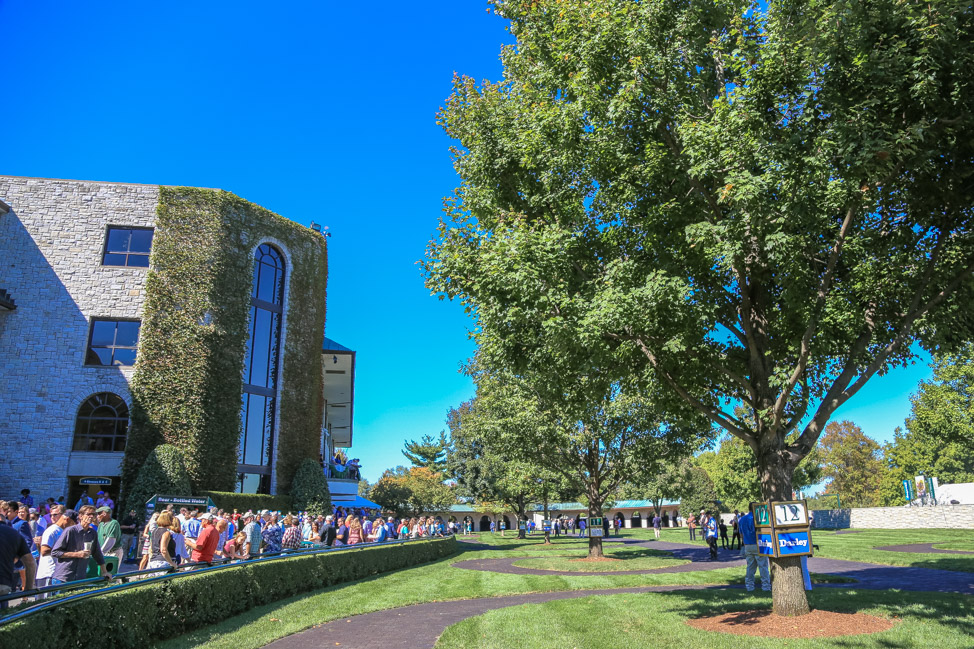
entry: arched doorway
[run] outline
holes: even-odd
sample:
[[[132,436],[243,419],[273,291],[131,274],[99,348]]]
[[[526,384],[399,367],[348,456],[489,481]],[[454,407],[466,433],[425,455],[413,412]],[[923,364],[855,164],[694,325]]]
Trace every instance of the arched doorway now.
[[[509,530],[513,528],[511,526],[510,519],[505,514],[502,519],[505,528]]]
[[[634,511],[631,517],[631,528],[642,528],[642,518],[639,511]]]
[[[480,521],[479,528],[481,532],[485,532],[490,530],[490,519],[487,515],[483,515]]]
[[[618,523],[617,528],[620,529],[625,527],[625,518],[622,512],[617,512],[614,518]]]

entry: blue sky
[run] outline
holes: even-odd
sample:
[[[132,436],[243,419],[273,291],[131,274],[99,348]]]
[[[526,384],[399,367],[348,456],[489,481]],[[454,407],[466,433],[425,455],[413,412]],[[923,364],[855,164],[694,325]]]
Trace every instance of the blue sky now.
[[[482,1],[445,0],[422,3],[227,2],[146,4],[136,2],[52,3],[0,0],[0,25],[4,28],[1,174],[223,188],[306,225],[313,220],[330,228],[327,335],[358,352],[353,454],[362,459],[365,477],[375,480],[384,468],[405,462],[400,452],[404,441],[443,430],[446,411],[472,395],[472,385],[457,369],[473,350],[461,307],[429,297],[417,267],[440,214],[442,200],[456,184],[446,137],[435,123],[435,113],[449,95],[454,71],[478,78],[500,78],[499,48],[511,38]],[[909,411],[908,395],[930,371],[922,364],[875,380],[836,415],[852,419],[878,440],[887,440]]]

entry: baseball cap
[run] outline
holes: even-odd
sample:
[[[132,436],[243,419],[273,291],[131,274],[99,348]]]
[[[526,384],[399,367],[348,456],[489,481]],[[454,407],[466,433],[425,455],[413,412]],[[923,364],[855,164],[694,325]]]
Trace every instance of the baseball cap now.
[[[105,492],[103,491],[99,491],[98,490],[97,495],[105,495]]]
[[[111,513],[111,508],[107,506],[103,506],[96,509],[96,513]]]
[[[62,512],[62,516],[65,516],[74,521],[77,521],[77,512],[73,509],[67,509]]]
[[[200,520],[212,520],[216,517],[212,514],[207,512],[208,513],[201,514],[199,517]]]

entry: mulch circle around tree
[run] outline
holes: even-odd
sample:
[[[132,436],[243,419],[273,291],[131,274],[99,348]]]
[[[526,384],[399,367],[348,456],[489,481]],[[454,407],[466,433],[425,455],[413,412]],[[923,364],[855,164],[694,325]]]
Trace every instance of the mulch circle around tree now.
[[[702,630],[741,635],[782,638],[796,638],[807,639],[848,635],[859,635],[877,633],[891,629],[896,624],[893,620],[860,613],[853,614],[816,610],[807,615],[795,617],[778,616],[769,610],[754,610],[725,613],[720,615],[686,620],[688,625]]]

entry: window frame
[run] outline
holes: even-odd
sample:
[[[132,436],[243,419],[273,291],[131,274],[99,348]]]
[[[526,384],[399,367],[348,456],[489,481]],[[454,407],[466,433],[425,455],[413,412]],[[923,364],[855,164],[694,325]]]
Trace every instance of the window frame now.
[[[108,243],[110,234],[112,230],[149,231],[153,234],[152,238],[154,241],[154,232],[155,228],[150,226],[141,226],[115,225],[109,224],[105,226],[100,266],[104,267],[115,268],[123,268],[148,269],[148,260],[151,254],[152,244],[150,241],[149,251],[145,253],[137,252],[136,253],[130,252],[121,253],[108,251]],[[113,254],[124,255],[127,263],[130,256],[145,257],[147,262],[145,266],[136,266],[127,264],[109,264],[104,261],[107,254]]]
[[[75,413],[74,426],[71,449],[71,453],[95,453],[124,452],[127,445],[127,437],[131,423],[131,409],[123,397],[115,392],[105,391],[91,394],[80,404]],[[117,399],[124,408],[124,417],[119,416],[118,407],[109,403],[107,399],[103,399],[104,403],[98,403],[91,408],[92,412],[102,407],[108,407],[115,411],[115,417],[93,417],[89,415],[82,416],[82,410],[93,400],[103,396],[108,395]],[[111,448],[103,450],[76,449],[79,439],[87,440],[102,439],[110,440]],[[93,421],[115,421],[114,432],[110,435],[90,435]],[[78,429],[79,424],[83,419],[86,423],[86,433],[79,436]],[[125,430],[124,434],[118,434],[117,422],[125,420]],[[121,449],[116,449],[119,440],[122,440]]]
[[[104,368],[115,369],[128,367],[132,368],[136,365],[138,345],[141,338],[141,319],[135,318],[101,317],[91,316],[89,321],[83,360],[83,366],[87,368]],[[98,346],[99,349],[112,349],[112,360],[114,361],[116,349],[131,350],[136,353],[136,357],[131,364],[119,364],[113,363],[109,365],[101,364],[93,364],[88,362],[89,354],[92,350],[92,341],[95,325],[99,322],[111,322],[116,323],[116,330],[113,342],[117,339],[117,324],[123,322],[133,322],[138,323],[139,329],[136,341],[134,346],[122,346],[114,344],[110,346]]]

